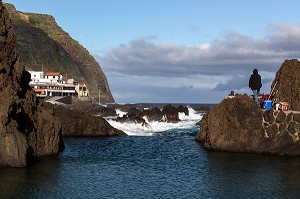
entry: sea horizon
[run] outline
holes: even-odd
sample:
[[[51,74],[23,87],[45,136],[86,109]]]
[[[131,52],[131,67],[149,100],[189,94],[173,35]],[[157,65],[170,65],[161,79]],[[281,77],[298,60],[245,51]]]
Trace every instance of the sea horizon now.
[[[198,108],[199,106],[211,108],[220,103],[200,103],[192,102],[194,103],[184,102],[141,102],[123,103],[116,102],[114,103],[107,103],[103,105],[107,105],[117,104],[121,105],[136,106],[142,105],[140,106],[143,106],[162,107],[170,104],[171,105],[177,107],[181,105],[184,106],[186,106],[194,108]]]

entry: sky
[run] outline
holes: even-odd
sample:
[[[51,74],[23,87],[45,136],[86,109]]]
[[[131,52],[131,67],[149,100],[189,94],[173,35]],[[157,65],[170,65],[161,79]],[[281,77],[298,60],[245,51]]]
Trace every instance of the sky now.
[[[271,84],[282,63],[287,59],[300,59],[300,17],[299,13],[300,1],[294,0],[285,1],[279,0],[190,0],[186,1],[180,0],[90,0],[86,1],[68,0],[4,0],[4,2],[11,3],[20,11],[48,14],[54,16],[58,24],[93,55],[103,70],[107,77],[113,97],[117,103],[218,103],[231,91],[242,94],[253,94],[248,87],[249,78],[254,68],[258,69],[261,76],[263,85],[260,93],[269,93]]]

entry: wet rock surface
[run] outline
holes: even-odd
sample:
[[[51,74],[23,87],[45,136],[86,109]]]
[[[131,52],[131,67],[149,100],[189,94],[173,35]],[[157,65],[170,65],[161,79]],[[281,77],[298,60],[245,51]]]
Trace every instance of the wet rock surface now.
[[[176,107],[170,104],[168,104],[162,108],[154,107],[148,108],[150,107],[143,107],[142,109],[137,107],[132,107],[128,109],[127,110],[127,114],[121,117],[118,117],[117,120],[119,122],[128,122],[139,123],[143,125],[143,126],[147,126],[149,125],[144,118],[145,118],[150,122],[156,121],[160,122],[175,123],[180,122],[179,115],[179,113],[183,113],[188,116],[189,115],[189,111],[187,107],[183,107],[182,105]]]
[[[160,107],[150,105],[132,104],[110,104],[104,105],[94,104],[83,102],[76,102],[67,107],[73,110],[82,112],[103,117],[116,117],[116,121],[123,123],[125,122],[141,124],[143,126],[149,126],[147,122],[155,122],[153,121],[162,122],[175,123],[180,122],[179,113],[182,113],[188,116],[189,115],[189,111],[188,107],[183,107],[185,106],[180,105],[176,107],[170,104]],[[116,110],[119,110],[127,114],[122,116],[118,115]],[[202,107],[199,108],[202,110]]]

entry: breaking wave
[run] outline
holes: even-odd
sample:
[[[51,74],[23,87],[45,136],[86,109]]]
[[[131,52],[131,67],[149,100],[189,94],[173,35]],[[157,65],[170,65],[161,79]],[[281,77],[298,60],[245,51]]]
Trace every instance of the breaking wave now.
[[[142,126],[141,124],[131,123],[124,123],[116,122],[114,118],[106,118],[110,125],[125,132],[127,135],[132,136],[155,136],[168,134],[169,135],[193,135],[197,132],[199,131],[199,126],[195,124],[200,121],[203,115],[199,113],[196,112],[193,108],[189,107],[189,115],[187,116],[183,113],[179,113],[179,119],[182,121],[177,123],[155,122],[149,122],[146,117],[144,118],[149,125],[150,126]],[[121,117],[126,113],[119,110],[116,110],[117,114]]]

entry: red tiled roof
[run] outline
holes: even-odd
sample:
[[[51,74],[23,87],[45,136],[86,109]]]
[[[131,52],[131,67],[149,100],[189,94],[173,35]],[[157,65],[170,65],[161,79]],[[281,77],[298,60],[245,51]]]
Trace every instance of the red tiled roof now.
[[[58,72],[57,72],[46,72],[45,71],[44,76],[58,76],[62,74]]]

